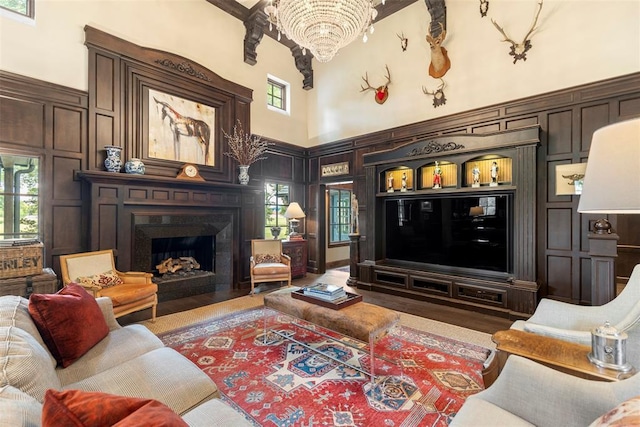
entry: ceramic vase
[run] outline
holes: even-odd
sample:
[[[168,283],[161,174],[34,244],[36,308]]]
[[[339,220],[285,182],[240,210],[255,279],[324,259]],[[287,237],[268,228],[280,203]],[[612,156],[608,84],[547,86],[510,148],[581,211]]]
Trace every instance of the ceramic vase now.
[[[108,145],[105,148],[107,156],[104,162],[105,167],[107,171],[112,172],[120,172],[122,166],[122,162],[121,158],[122,154],[122,148],[118,146]]]
[[[239,167],[240,171],[239,176],[238,176],[240,184],[244,185],[248,185],[250,178],[248,173],[249,167],[249,165],[240,165]]]
[[[137,158],[131,158],[130,160],[126,162],[125,167],[125,172],[129,174],[144,174],[145,172],[145,166],[143,162],[139,159]]]

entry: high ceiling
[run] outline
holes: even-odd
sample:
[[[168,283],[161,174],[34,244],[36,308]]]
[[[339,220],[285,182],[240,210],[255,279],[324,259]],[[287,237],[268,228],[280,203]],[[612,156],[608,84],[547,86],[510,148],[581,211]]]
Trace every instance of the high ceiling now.
[[[257,14],[263,13],[265,7],[269,2],[269,0],[237,0],[233,1],[225,0],[206,0],[210,3],[216,6],[245,23],[245,27]],[[377,22],[394,13],[416,2],[418,0],[387,0],[385,5],[381,5],[381,0],[374,0],[378,14],[376,21]],[[267,24],[263,30],[265,34],[277,40],[277,32],[274,30],[270,32]],[[290,48],[294,46],[294,43],[285,37],[282,37],[280,42]],[[428,2],[434,1],[432,0],[425,0]],[[440,1],[444,2],[444,0],[435,0]]]

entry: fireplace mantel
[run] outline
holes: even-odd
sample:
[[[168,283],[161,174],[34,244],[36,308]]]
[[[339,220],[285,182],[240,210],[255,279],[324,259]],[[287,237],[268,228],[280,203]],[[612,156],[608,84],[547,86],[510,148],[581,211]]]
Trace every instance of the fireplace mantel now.
[[[228,214],[232,221],[231,236],[232,271],[230,287],[235,290],[248,281],[249,275],[250,240],[261,236],[264,225],[263,200],[263,189],[259,187],[206,181],[195,181],[147,175],[141,175],[96,171],[77,171],[77,177],[83,184],[84,221],[88,222],[88,227],[87,246],[90,250],[115,249],[117,254],[116,267],[124,271],[133,270],[133,262],[135,217],[141,215],[179,215],[202,216],[214,213]]]

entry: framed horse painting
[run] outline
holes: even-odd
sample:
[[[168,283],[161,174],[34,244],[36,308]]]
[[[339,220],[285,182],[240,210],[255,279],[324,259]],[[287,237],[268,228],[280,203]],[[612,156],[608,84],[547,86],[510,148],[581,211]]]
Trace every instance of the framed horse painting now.
[[[199,164],[209,166],[215,166],[215,138],[216,108],[207,105],[155,90],[149,88],[148,93],[148,157],[152,158]]]

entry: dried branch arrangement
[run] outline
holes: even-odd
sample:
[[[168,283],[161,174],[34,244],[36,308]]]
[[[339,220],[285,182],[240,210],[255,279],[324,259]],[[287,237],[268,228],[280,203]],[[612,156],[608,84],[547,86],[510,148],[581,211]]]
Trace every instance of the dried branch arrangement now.
[[[241,165],[250,165],[259,160],[266,159],[265,153],[269,145],[275,145],[263,140],[258,136],[252,136],[244,132],[240,119],[234,127],[232,136],[223,131],[224,136],[227,138],[230,151],[223,154],[234,159]]]

